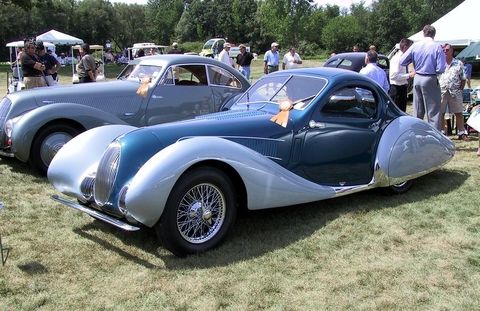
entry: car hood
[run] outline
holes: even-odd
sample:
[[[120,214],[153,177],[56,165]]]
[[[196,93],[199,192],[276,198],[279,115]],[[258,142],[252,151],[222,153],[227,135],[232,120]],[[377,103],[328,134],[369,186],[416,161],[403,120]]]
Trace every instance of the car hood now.
[[[130,81],[117,80],[105,82],[86,83],[36,88],[13,93],[9,95],[13,103],[20,101],[33,98],[38,106],[42,106],[48,104],[65,102],[70,103],[87,103],[93,99],[97,100],[103,98],[115,98],[127,96],[133,98],[137,96],[136,91],[140,84]]]
[[[290,120],[285,128],[269,119],[277,114],[268,110],[230,110],[198,117],[194,119],[171,123],[163,124],[146,128],[144,129],[151,132],[161,141],[164,146],[170,145],[181,138],[194,136],[249,137],[276,138],[292,132],[294,127],[292,120]]]

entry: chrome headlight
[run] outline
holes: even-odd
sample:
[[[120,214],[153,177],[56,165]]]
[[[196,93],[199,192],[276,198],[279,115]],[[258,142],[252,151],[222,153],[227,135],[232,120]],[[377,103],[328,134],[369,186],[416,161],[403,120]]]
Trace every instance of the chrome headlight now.
[[[21,116],[20,116],[7,120],[7,122],[5,124],[5,133],[8,138],[10,138],[16,123],[23,117]]]
[[[126,194],[128,190],[128,186],[126,186],[122,188],[119,193],[118,204],[119,211],[124,215],[126,215],[128,211],[126,207],[126,201],[125,203]]]
[[[91,199],[93,195],[94,186],[95,182],[95,174],[91,174],[83,179],[80,186],[83,196],[87,201]]]
[[[94,195],[95,201],[99,206],[103,206],[108,200],[111,194],[116,178],[118,171],[118,167],[120,160],[121,147],[119,142],[115,141],[110,144],[105,151],[99,164],[97,171],[94,189]]]

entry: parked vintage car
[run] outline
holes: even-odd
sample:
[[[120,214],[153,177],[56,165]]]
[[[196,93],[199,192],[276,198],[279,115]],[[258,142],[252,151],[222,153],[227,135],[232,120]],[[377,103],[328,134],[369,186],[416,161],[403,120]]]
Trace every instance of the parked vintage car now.
[[[0,103],[0,156],[17,158],[24,162],[28,161],[41,173],[46,174],[49,163],[59,149],[73,137],[84,131],[98,126],[110,124],[128,124],[140,127],[189,118],[199,115],[217,111],[227,102],[237,95],[242,93],[251,85],[238,71],[215,60],[196,56],[182,55],[160,55],[139,58],[129,63],[115,81],[69,85],[27,90],[6,95]],[[145,77],[150,77],[145,89],[144,97],[136,93]]]
[[[389,193],[403,193],[409,190],[415,178],[433,171],[452,159],[455,153],[455,144],[426,122],[403,113],[393,104],[380,86],[364,76],[351,71],[328,68],[307,68],[276,72],[262,77],[227,110],[183,121],[141,128],[122,125],[98,127],[77,136],[64,146],[53,160],[48,171],[48,179],[55,188],[64,195],[74,197],[73,202],[57,195],[53,199],[125,230],[138,230],[141,226],[154,227],[167,249],[179,256],[206,251],[220,244],[232,228],[238,208],[261,209],[292,205],[321,200],[383,186]]]
[[[337,54],[331,57],[324,63],[323,67],[329,67],[345,69],[353,71],[358,72],[366,65],[365,62],[366,52],[347,52]],[[389,73],[390,63],[389,59],[386,55],[379,54],[378,57],[377,65],[385,71],[388,79]]]

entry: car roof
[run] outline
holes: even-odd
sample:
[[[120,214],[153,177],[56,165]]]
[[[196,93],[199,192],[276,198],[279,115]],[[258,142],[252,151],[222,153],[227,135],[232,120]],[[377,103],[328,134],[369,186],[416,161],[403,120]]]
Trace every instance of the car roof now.
[[[308,67],[306,68],[301,68],[286,70],[278,71],[265,75],[260,79],[267,77],[284,76],[282,75],[312,76],[321,78],[325,78],[329,80],[338,79],[342,80],[359,79],[366,81],[372,81],[364,75],[358,73],[354,71],[331,67]]]
[[[367,52],[343,52],[345,53],[340,53],[333,56],[328,59],[331,59],[339,58],[358,59],[364,59],[366,56]],[[381,58],[386,58],[388,57],[382,54],[378,54],[378,57]]]
[[[136,58],[128,63],[135,64],[140,63],[148,65],[158,65],[159,61],[167,63],[179,63],[186,62],[197,63],[201,62],[202,63],[213,64],[218,65],[223,63],[217,60],[206,57],[202,57],[197,55],[183,54],[162,54],[158,55],[145,56],[138,58]]]
[[[340,68],[347,69],[359,72],[365,65],[365,58],[368,52],[348,52],[344,53],[337,54],[331,57],[324,63],[324,67],[335,67]],[[385,60],[389,63],[388,57],[382,54],[378,54],[378,60]]]
[[[134,65],[139,64],[143,65],[160,66],[165,67],[176,64],[189,64],[196,65],[203,64],[201,65],[207,64],[214,65],[222,68],[234,74],[238,79],[244,80],[248,82],[245,78],[240,72],[220,61],[212,58],[195,55],[185,54],[161,54],[159,55],[144,56],[139,58],[136,58],[128,63],[130,65]]]

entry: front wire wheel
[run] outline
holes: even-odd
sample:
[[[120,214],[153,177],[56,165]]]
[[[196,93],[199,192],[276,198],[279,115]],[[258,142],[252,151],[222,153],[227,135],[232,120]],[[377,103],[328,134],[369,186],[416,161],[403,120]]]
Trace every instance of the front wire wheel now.
[[[193,170],[182,176],[174,187],[170,195],[161,218],[155,226],[156,232],[166,248],[176,255],[182,257],[191,254],[205,252],[217,246],[224,241],[233,226],[236,217],[237,205],[233,184],[226,174],[217,168],[209,167],[201,167]]]
[[[35,137],[31,147],[29,162],[40,174],[46,176],[48,168],[53,158],[62,147],[69,141],[83,131],[69,124],[63,123],[49,125],[40,131]]]

